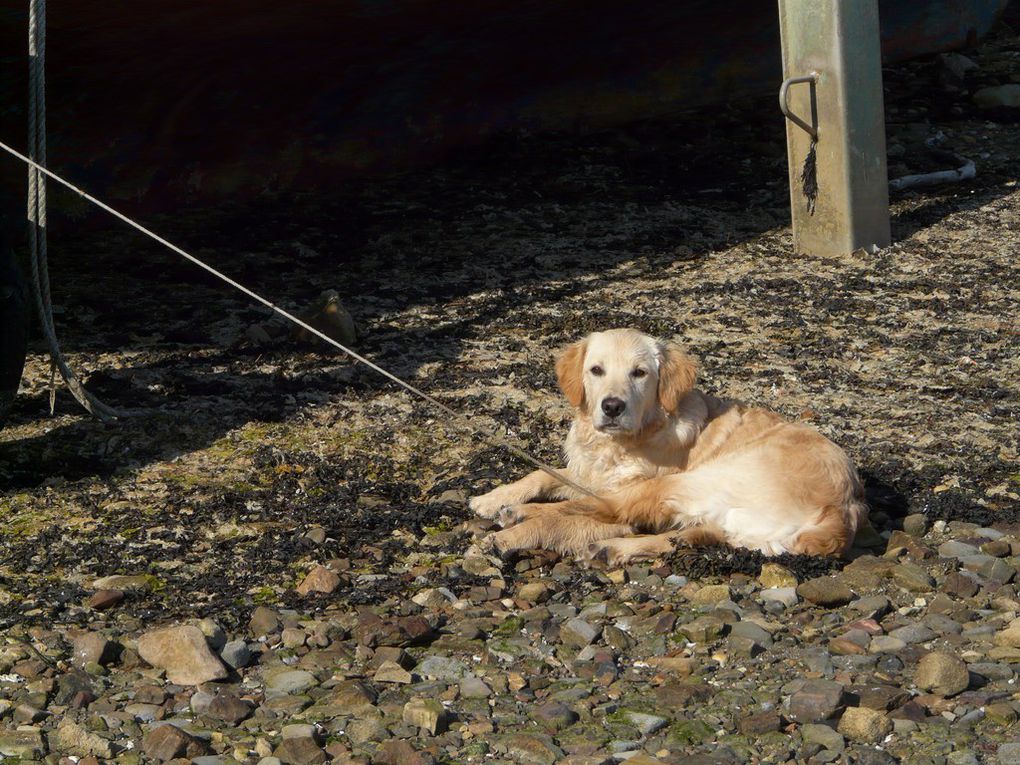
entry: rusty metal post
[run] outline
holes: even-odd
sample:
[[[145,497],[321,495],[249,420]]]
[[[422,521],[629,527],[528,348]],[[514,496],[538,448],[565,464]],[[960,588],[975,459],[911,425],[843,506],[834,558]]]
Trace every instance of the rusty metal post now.
[[[779,0],[784,76],[780,106],[789,118],[786,123],[794,241],[797,252],[826,256],[840,256],[861,248],[885,247],[890,243],[886,154],[879,23],[877,0]]]

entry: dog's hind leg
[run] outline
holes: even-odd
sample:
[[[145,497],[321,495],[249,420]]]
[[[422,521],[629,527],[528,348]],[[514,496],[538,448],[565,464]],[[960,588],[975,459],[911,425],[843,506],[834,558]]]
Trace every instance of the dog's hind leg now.
[[[518,550],[542,548],[556,551],[562,554],[576,555],[587,549],[588,545],[599,540],[626,535],[632,533],[632,528],[624,524],[604,523],[587,515],[572,514],[568,515],[555,512],[539,512],[531,511],[524,520],[489,537],[490,542],[497,552],[504,555]]]
[[[586,560],[598,560],[612,567],[624,565],[633,560],[652,559],[670,555],[679,545],[704,546],[725,544],[726,540],[724,533],[719,529],[712,526],[699,526],[655,535],[632,536],[608,539],[591,543],[580,558]]]

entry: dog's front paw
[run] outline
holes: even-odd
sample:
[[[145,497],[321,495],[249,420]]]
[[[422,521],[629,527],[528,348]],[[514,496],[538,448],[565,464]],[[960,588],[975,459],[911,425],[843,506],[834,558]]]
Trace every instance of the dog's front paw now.
[[[495,519],[500,511],[503,507],[513,503],[514,499],[503,489],[506,487],[499,487],[485,494],[473,497],[469,501],[469,508],[477,515],[483,518],[490,519]]]

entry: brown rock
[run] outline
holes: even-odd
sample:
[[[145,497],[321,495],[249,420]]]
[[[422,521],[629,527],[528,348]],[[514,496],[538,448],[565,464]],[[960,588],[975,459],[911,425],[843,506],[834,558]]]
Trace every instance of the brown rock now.
[[[311,737],[300,737],[298,738],[285,738],[272,754],[286,765],[319,765],[326,762],[327,756],[324,750]]]
[[[381,744],[374,754],[372,761],[372,765],[433,765],[437,761],[429,752],[417,751],[407,740],[392,739]]]
[[[806,581],[797,587],[797,594],[812,603],[826,607],[832,607],[846,604],[854,598],[854,594],[846,584],[838,578],[829,576],[823,576]]]
[[[208,717],[225,722],[231,725],[236,725],[251,715],[253,710],[252,706],[247,702],[230,693],[221,692],[215,695],[204,714]]]
[[[419,616],[391,618],[384,619],[369,611],[363,611],[359,616],[359,622],[353,633],[359,644],[372,648],[379,646],[405,647],[425,643],[432,637],[433,631],[427,620]]]
[[[842,705],[844,687],[839,683],[825,680],[807,680],[801,689],[791,696],[789,704],[789,717],[796,722],[821,722],[835,715]]]
[[[72,645],[72,664],[82,670],[88,663],[105,664],[112,660],[113,645],[103,634],[96,632],[87,632],[75,638]]]
[[[966,663],[958,657],[951,654],[939,652],[932,652],[923,657],[918,665],[915,677],[915,683],[921,689],[930,691],[942,697],[953,696],[967,689],[969,682],[969,673]]]
[[[122,590],[112,589],[104,589],[95,592],[87,602],[87,606],[97,610],[104,610],[117,605],[123,600],[125,595]]]
[[[270,608],[263,606],[258,606],[253,612],[249,622],[249,628],[253,636],[258,637],[271,634],[280,631],[282,624],[278,613]]]
[[[192,625],[181,625],[152,631],[141,636],[138,641],[138,654],[147,662],[153,666],[165,669],[170,682],[181,685],[197,685],[202,683],[227,677],[227,670],[209,648],[204,635],[199,628]]]
[[[319,565],[312,569],[304,579],[297,587],[296,590],[300,595],[305,596],[311,593],[322,593],[326,594],[331,593],[339,586],[341,581],[338,575],[324,566]]]
[[[849,739],[857,742],[874,744],[879,742],[893,730],[893,722],[884,714],[876,710],[862,707],[850,707],[845,711],[840,719],[837,730]]]
[[[161,762],[165,762],[178,758],[192,758],[203,755],[208,751],[205,743],[172,724],[164,724],[148,732],[143,739],[142,748],[146,755]]]

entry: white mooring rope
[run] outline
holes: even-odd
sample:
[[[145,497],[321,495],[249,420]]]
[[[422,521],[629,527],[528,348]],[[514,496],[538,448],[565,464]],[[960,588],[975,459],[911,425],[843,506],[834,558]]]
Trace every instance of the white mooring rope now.
[[[28,172],[28,191],[27,214],[29,226],[29,254],[35,299],[41,327],[47,343],[51,359],[50,401],[51,413],[55,407],[54,373],[58,370],[75,399],[87,410],[104,421],[109,421],[120,415],[118,411],[106,405],[85,389],[63,357],[55,331],[49,283],[46,226],[47,221],[45,176],[37,167],[30,165]],[[45,165],[46,159],[45,69],[46,35],[45,0],[31,0],[29,12],[29,87],[28,110],[28,156]]]
[[[84,199],[110,214],[154,240],[293,323],[350,356],[446,414],[470,433],[480,437],[491,444],[500,446],[564,484],[588,496],[599,499],[596,494],[512,443],[497,431],[484,428],[462,414],[347,347],[228,276],[86,192],[5,143],[0,142],[0,148],[25,163],[32,169],[66,187]]]

